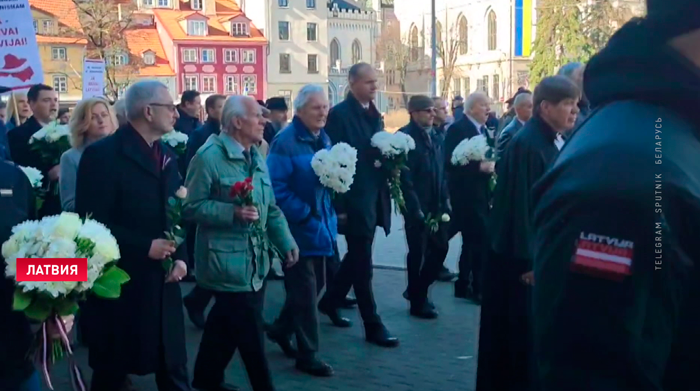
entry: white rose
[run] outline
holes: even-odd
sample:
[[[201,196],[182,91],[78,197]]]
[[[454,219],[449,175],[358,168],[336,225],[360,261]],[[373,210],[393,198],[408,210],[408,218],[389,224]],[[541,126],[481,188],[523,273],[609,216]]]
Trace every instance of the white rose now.
[[[73,213],[67,212],[62,212],[55,224],[53,234],[56,236],[73,239],[76,237],[82,226],[82,221],[77,213]]]
[[[177,198],[184,199],[187,197],[187,188],[183,186],[181,186],[176,192],[175,194]]]
[[[3,258],[7,259],[18,252],[20,248],[18,239],[14,234],[13,236],[4,243],[3,243],[1,251]]]
[[[446,223],[450,221],[450,216],[447,214],[443,214],[441,217],[441,221]]]
[[[120,253],[119,248],[116,242],[113,238],[109,237],[104,237],[106,238],[101,238],[95,241],[94,254],[98,255],[104,258],[106,262],[111,262],[116,260],[120,258]]]

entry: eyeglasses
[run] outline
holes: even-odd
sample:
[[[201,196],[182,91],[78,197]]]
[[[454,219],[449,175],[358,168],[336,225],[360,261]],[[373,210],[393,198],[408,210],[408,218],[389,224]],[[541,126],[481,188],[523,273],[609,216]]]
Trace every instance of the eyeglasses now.
[[[168,109],[169,111],[173,112],[176,110],[176,106],[174,104],[170,103],[171,104],[161,103],[150,103],[149,106],[163,107]]]

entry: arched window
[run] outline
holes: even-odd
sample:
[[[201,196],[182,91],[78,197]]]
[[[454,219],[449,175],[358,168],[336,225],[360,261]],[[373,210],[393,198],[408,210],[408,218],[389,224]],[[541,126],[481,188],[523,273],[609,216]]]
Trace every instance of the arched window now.
[[[340,46],[338,41],[335,37],[331,42],[330,47],[330,65],[333,69],[334,68],[338,65],[338,60],[340,60]]]
[[[329,105],[334,105],[335,103],[335,90],[332,84],[329,84],[328,89],[328,99]]]
[[[497,46],[497,20],[495,12],[491,10],[488,15],[488,50],[496,50]]]
[[[459,48],[459,55],[463,55],[467,54],[468,50],[468,25],[466,17],[462,15],[459,19],[458,26]]]
[[[353,65],[359,63],[362,59],[361,49],[360,42],[356,39],[355,39],[352,44],[352,63]]]
[[[419,58],[419,50],[420,52],[419,43],[418,29],[415,25],[411,27],[410,34],[410,39],[409,43],[411,51],[411,60],[416,62]]]
[[[443,43],[442,38],[443,40],[442,24],[438,21],[436,19],[435,25],[436,43],[438,50],[438,56],[441,56],[443,52]]]

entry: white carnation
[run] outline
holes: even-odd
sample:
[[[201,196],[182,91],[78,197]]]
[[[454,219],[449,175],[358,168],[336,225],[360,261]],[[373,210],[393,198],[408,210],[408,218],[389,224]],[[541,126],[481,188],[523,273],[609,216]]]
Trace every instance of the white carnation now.
[[[488,141],[484,135],[478,135],[471,138],[461,141],[455,148],[452,154],[451,163],[456,166],[464,166],[470,161],[482,161],[487,160],[487,155],[491,148],[488,144]]]
[[[55,222],[53,234],[56,237],[66,238],[72,240],[77,236],[83,224],[78,214],[74,213],[66,212],[62,212],[59,216]]]
[[[401,155],[406,154],[415,148],[415,140],[407,134],[403,132],[397,132],[393,133],[382,131],[375,134],[371,139],[371,145],[379,149],[383,156],[390,158]]]
[[[345,143],[338,143],[329,150],[320,150],[312,158],[311,165],[321,184],[337,193],[346,193],[350,188],[354,180],[354,176],[356,171],[357,153],[356,149]]]
[[[41,188],[42,185],[43,175],[40,170],[33,167],[29,167],[19,166],[19,167],[24,173],[28,178],[33,188]]]
[[[70,129],[67,125],[63,125],[59,124],[55,121],[52,121],[51,123],[45,126],[31,136],[29,143],[31,144],[35,141],[44,141],[50,143],[56,142],[63,137],[70,137]]]
[[[175,130],[172,131],[162,136],[161,140],[171,146],[176,148],[180,144],[187,144],[189,138],[187,134]]]

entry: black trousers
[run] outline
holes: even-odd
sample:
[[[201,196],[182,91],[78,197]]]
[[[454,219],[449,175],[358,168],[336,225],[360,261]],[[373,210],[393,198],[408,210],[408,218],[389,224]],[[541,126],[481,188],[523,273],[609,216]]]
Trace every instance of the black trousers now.
[[[287,336],[294,333],[297,339],[298,359],[305,360],[313,359],[319,347],[319,341],[317,299],[318,292],[322,289],[324,280],[326,257],[302,257],[297,264],[286,270],[284,282],[285,283],[286,297],[285,303],[280,315],[272,327],[274,333]]]
[[[514,264],[522,264],[521,260],[510,259],[505,256],[491,252],[489,262],[485,264],[483,298],[481,308],[481,323],[480,327],[476,390],[481,391],[501,390],[506,391],[536,391],[534,379],[535,369],[532,334],[530,288],[521,282],[520,277],[524,272],[512,269]]]
[[[188,257],[188,273],[191,274],[195,271],[195,253],[194,253],[196,238],[196,224],[186,224],[186,241]]]
[[[412,303],[417,304],[421,304],[427,300],[429,287],[434,283],[437,278],[442,267],[443,261],[448,251],[447,241],[442,232],[430,233],[427,227],[423,226],[416,227],[406,227],[405,229],[408,248],[407,260],[408,292]]]
[[[365,323],[380,323],[381,319],[377,313],[372,286],[373,269],[372,256],[372,248],[374,237],[350,235],[345,235],[348,251],[340,265],[339,269],[328,288],[322,300],[337,308],[353,287],[362,318]]]
[[[471,287],[472,293],[476,295],[481,294],[483,277],[482,272],[482,266],[486,263],[488,258],[490,245],[486,231],[486,226],[482,229],[472,230],[464,230],[458,224],[450,225],[449,238],[453,237],[458,233],[462,233],[462,241],[461,252],[459,262],[459,271],[458,280],[454,283],[457,290],[467,289]]]
[[[253,391],[274,391],[270,370],[264,349],[264,337],[262,313],[264,298],[264,288],[257,292],[243,292],[239,293],[223,292],[215,292],[216,300],[207,318],[206,324],[195,363],[193,385],[197,388],[213,388],[224,381],[224,372],[237,349],[239,350],[247,372]]]
[[[175,369],[167,369],[165,366],[165,360],[161,353],[159,369],[155,375],[157,387],[158,391],[191,391],[186,363]],[[94,371],[92,375],[90,391],[121,391],[128,381],[128,374],[109,371]]]

